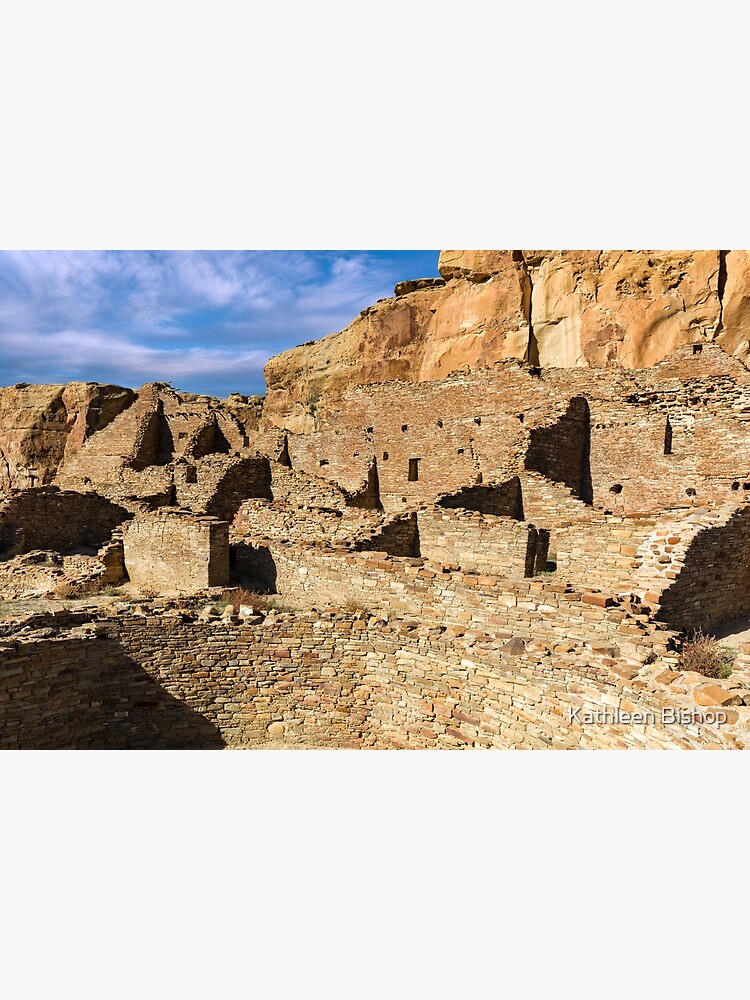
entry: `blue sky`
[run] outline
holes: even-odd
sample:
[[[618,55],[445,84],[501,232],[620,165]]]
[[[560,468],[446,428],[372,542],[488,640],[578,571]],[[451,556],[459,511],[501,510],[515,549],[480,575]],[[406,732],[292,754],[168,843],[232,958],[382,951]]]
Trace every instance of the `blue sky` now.
[[[111,382],[136,387],[153,380],[169,381],[178,389],[224,397],[233,391],[251,395],[265,392],[262,368],[268,358],[288,348],[342,329],[367,305],[392,294],[396,281],[437,275],[438,251],[0,251],[0,385],[81,381]]]

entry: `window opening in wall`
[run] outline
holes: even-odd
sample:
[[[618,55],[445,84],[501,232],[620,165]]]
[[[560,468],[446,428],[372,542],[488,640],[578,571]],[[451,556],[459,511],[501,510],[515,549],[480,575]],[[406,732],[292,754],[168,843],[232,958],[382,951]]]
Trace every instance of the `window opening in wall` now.
[[[517,415],[519,422],[523,423],[525,418],[525,415],[522,413]]]
[[[389,458],[389,453],[386,451],[384,451],[382,456],[383,458],[383,460],[387,461]]]
[[[461,448],[457,450],[457,454],[461,455],[464,454],[465,449]]]
[[[623,488],[622,484],[615,484],[610,487],[610,492],[617,494],[621,493]]]
[[[359,457],[359,453],[358,452],[354,452],[356,453],[353,453],[353,457]]]
[[[748,482],[742,484],[743,491],[744,490],[750,490],[750,483],[746,483]]]
[[[419,480],[419,466],[420,458],[410,458],[409,460],[408,481],[415,482]]]
[[[664,441],[664,455],[672,455],[672,448],[673,432],[671,423],[669,417],[666,418]]]
[[[474,420],[475,424],[479,425],[480,427],[481,423],[481,417],[475,417]]]
[[[373,433],[374,429],[375,428],[371,426],[367,428],[366,429],[366,433]]]
[[[193,466],[187,466],[185,473],[185,479],[186,483],[193,483],[193,484],[198,482],[197,469]]]
[[[438,419],[437,421],[437,425],[440,429],[441,428],[443,427],[443,423],[442,419]]]
[[[404,432],[408,430],[408,426],[407,424],[403,424],[401,428],[402,432]]]
[[[685,493],[689,496],[696,496],[696,490],[693,488],[687,488]]]
[[[178,435],[178,440],[182,440],[186,438],[187,435],[186,432],[179,432]]]
[[[740,483],[736,481],[732,483],[731,489],[735,491],[740,489]]]
[[[693,347],[693,354],[696,355],[701,353],[702,351],[702,345],[700,344],[694,344]]]
[[[325,459],[321,459],[319,463],[320,467],[327,466],[329,463],[329,461]]]

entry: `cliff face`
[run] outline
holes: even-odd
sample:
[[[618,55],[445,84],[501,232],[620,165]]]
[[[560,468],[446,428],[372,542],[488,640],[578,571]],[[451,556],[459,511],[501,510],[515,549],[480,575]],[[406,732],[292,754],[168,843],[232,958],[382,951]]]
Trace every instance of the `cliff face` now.
[[[397,295],[365,310],[342,332],[272,358],[266,367],[268,390],[264,413],[272,423],[299,433],[314,430],[316,416],[328,402],[338,399],[347,386],[396,379],[422,381],[438,380],[463,366],[484,367],[511,356],[541,367],[647,367],[660,362],[682,344],[715,340],[731,355],[750,360],[750,254],[742,251],[441,251],[439,269],[445,284],[426,288],[410,282],[397,287]]]
[[[21,385],[0,389],[0,493],[50,483],[64,459],[76,454],[91,435],[105,426],[134,401],[135,392],[118,386],[75,382],[67,385]]]

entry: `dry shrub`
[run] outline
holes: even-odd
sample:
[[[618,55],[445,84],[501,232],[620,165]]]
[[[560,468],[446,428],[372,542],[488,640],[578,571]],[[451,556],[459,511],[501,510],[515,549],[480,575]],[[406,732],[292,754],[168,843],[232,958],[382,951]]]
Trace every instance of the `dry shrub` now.
[[[267,610],[272,606],[268,596],[248,589],[243,587],[240,587],[232,592],[230,601],[235,611],[239,611],[240,607],[245,606],[251,607],[256,610]]]
[[[735,653],[731,647],[721,645],[717,638],[706,635],[698,630],[683,642],[679,665],[681,670],[697,672],[709,678],[724,679],[730,676],[732,672]]]
[[[54,589],[54,596],[60,599],[80,599],[96,595],[102,592],[104,585],[102,579],[98,577],[94,577],[86,580],[70,580],[66,579],[59,582]]]

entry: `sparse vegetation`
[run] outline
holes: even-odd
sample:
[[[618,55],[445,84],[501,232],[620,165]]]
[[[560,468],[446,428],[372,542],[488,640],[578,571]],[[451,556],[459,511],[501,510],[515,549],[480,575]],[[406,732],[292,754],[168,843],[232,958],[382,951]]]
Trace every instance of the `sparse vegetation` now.
[[[369,609],[363,607],[362,601],[352,597],[349,597],[344,604],[344,610],[349,614],[358,614],[367,615],[371,613]]]
[[[109,587],[105,588],[100,578],[95,577],[85,580],[75,580],[63,579],[56,585],[53,592],[56,599],[82,599],[111,591],[117,591],[118,595],[121,592],[115,588]]]
[[[81,590],[81,583],[65,579],[58,583],[55,587],[53,591],[55,598],[62,600],[71,599],[75,599],[83,596]]]
[[[243,587],[238,587],[232,595],[231,602],[236,612],[243,606],[251,607],[256,610],[267,610],[272,606],[268,595],[253,591]]]
[[[697,672],[709,678],[724,679],[731,675],[736,654],[733,648],[722,644],[714,637],[704,634],[701,630],[696,630],[684,641],[679,664],[681,670]]]

